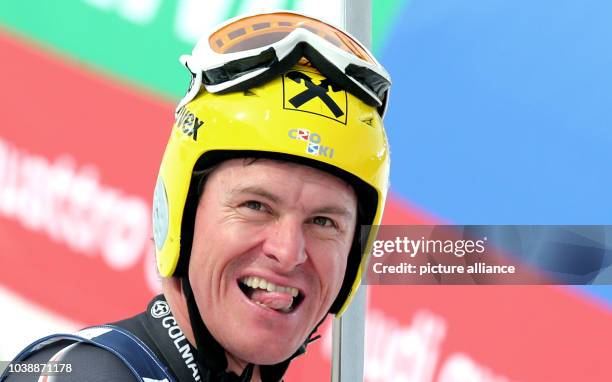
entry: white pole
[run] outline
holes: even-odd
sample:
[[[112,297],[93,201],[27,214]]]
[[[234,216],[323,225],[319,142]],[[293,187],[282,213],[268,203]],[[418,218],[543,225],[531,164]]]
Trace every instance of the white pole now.
[[[356,382],[363,381],[365,324],[366,304],[366,285],[361,285],[357,291],[351,304],[341,318],[334,319],[332,330],[332,382]],[[367,47],[371,49],[371,0],[341,0],[344,13],[344,28]]]
[[[333,320],[332,333],[332,382],[356,382],[363,381],[364,355],[365,318],[366,308],[366,286],[362,285],[358,290],[350,306],[341,318],[336,318]]]

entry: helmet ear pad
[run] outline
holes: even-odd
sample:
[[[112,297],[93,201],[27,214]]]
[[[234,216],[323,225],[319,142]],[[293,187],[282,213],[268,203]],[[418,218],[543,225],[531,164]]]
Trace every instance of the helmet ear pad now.
[[[183,212],[181,224],[181,244],[179,248],[179,259],[173,276],[184,277],[188,277],[188,269],[193,241],[195,222],[200,196],[204,188],[208,176],[214,171],[214,167],[210,167],[210,171],[203,175],[196,172],[193,173]]]
[[[337,314],[344,305],[352,290],[354,281],[356,279],[363,256],[363,251],[366,246],[369,233],[371,229],[370,227],[373,217],[368,221],[371,223],[366,223],[368,220],[364,216],[361,200],[358,203],[358,217],[352,244],[349,254],[344,279],[340,290],[335,300],[329,310],[330,313]]]
[[[199,199],[205,188],[206,180],[219,164],[225,160],[241,158],[250,158],[254,161],[258,159],[268,159],[286,162],[292,162],[312,167],[336,176],[343,180],[352,186],[357,196],[358,201],[356,226],[351,248],[348,255],[347,266],[341,288],[329,311],[335,315],[341,308],[349,296],[361,265],[363,254],[376,213],[376,208],[378,204],[378,196],[375,189],[354,175],[338,168],[322,162],[306,158],[280,153],[242,150],[236,151],[209,151],[198,159],[194,168],[183,212],[181,224],[181,241],[179,259],[173,276],[183,277],[187,275],[193,241],[195,221]]]

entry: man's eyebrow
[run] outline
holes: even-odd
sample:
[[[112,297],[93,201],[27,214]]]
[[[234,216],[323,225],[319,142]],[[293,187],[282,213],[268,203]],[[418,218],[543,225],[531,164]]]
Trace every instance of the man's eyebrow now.
[[[344,216],[344,217],[351,218],[354,214],[352,213],[347,209],[343,207],[339,206],[324,206],[326,207],[319,208],[314,211],[315,214],[328,214]]]
[[[265,198],[275,203],[280,202],[280,197],[261,187],[257,186],[245,186],[247,187],[242,187],[235,189],[231,192],[233,195],[240,194],[252,194],[260,196]]]

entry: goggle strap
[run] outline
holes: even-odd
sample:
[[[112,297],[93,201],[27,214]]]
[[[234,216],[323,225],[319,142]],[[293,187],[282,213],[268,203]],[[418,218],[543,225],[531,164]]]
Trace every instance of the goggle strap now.
[[[345,74],[355,79],[362,83],[367,84],[369,89],[370,89],[377,95],[379,99],[383,99],[386,92],[389,90],[391,83],[383,77],[379,75],[375,72],[369,68],[351,63],[345,69]]]
[[[319,71],[344,89],[370,106],[376,107],[381,117],[385,114],[388,93],[391,83],[382,76],[370,69],[353,64],[348,65],[344,72],[331,62],[321,53],[317,49],[306,43],[301,43],[303,46],[302,51],[302,55],[308,58]],[[373,86],[372,91],[378,99],[373,98],[373,96],[360,87],[356,82],[363,84],[367,87]],[[355,82],[350,79],[354,78]]]
[[[229,62],[220,67],[204,71],[198,70],[192,71],[187,60],[184,64],[192,76],[188,92],[178,105],[176,109],[176,113],[185,105],[196,97],[202,84],[214,85],[234,80],[247,73],[259,69],[267,69],[261,74],[237,83],[217,92],[219,95],[236,91],[244,91],[271,81],[280,74],[290,70],[302,57],[306,57],[316,69],[329,78],[335,83],[367,104],[379,108],[379,112],[383,115],[385,99],[383,99],[390,86],[390,82],[370,69],[353,64],[349,64],[344,73],[327,59],[321,53],[306,42],[297,43],[293,50],[279,61],[275,50],[271,47],[263,51],[258,55]],[[374,98],[349,78],[349,77],[371,89],[378,99]],[[384,105],[379,104],[380,99]]]
[[[376,107],[380,106],[379,101],[375,99],[363,89],[348,78],[346,73],[332,63],[321,53],[316,49],[306,43],[303,43],[303,55],[311,61],[313,65],[323,74],[329,78],[341,87],[370,106]]]
[[[307,43],[301,42],[294,47],[291,52],[281,59],[271,63],[267,70],[261,74],[252,78],[240,82],[219,91],[218,94],[223,94],[235,91],[243,91],[263,84],[272,80],[280,74],[290,70],[302,57],[306,57],[313,65],[316,69],[347,91],[371,106],[376,107],[382,106],[373,97],[348,78],[346,74],[325,58],[325,56]],[[203,76],[210,78],[215,76],[215,74],[209,74],[209,69]],[[267,53],[267,50],[261,53]],[[215,84],[214,80],[211,84]]]
[[[219,91],[218,94],[222,94],[229,93],[233,91],[244,91],[261,85],[271,81],[280,75],[280,74],[290,70],[300,59],[303,55],[300,49],[295,49],[281,60],[276,59],[275,62],[270,65],[266,71],[259,75],[240,82],[225,89]]]
[[[189,68],[188,61],[185,61],[184,65],[190,73],[192,77],[188,90],[185,96],[181,100],[177,106],[175,110],[175,117],[177,117],[180,109],[196,97],[201,87],[202,83],[202,78],[203,74],[201,70],[194,71]]]
[[[271,47],[254,56],[231,61],[220,67],[204,71],[203,76],[203,83],[207,85],[213,85],[233,80],[248,72],[263,68],[268,68],[278,63],[278,59],[275,48]]]

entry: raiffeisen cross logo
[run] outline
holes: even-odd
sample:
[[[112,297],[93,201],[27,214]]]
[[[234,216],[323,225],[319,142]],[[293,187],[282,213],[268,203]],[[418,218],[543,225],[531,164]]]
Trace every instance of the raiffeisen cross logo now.
[[[310,72],[293,70],[283,75],[284,98],[283,103],[284,109],[310,113],[334,120],[343,124],[347,123],[347,94],[344,90],[317,72]]]
[[[331,159],[334,155],[334,148],[327,146],[321,144],[322,140],[321,135],[310,131],[306,129],[291,129],[287,132],[290,139],[296,140],[303,141],[307,142],[306,152],[311,155],[323,156]]]

